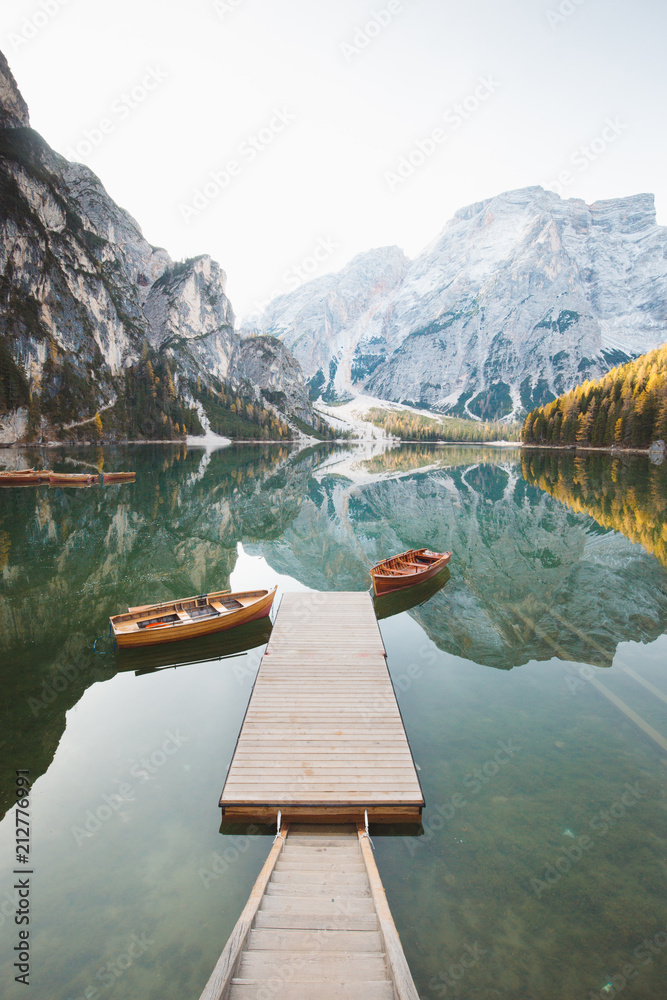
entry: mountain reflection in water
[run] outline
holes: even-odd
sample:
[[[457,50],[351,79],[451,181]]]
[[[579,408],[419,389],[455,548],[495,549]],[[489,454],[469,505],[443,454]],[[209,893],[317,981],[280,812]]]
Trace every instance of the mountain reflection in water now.
[[[598,455],[582,458],[560,453],[522,455],[517,448],[406,446],[370,455],[363,447],[323,445],[298,452],[286,446],[238,445],[209,454],[179,446],[116,448],[110,456],[114,467],[136,468],[137,481],[112,490],[7,489],[0,496],[0,570],[4,612],[0,620],[4,691],[1,744],[37,776],[47,770],[65,726],[65,714],[92,684],[125,669],[141,670],[231,655],[220,646],[165,651],[164,656],[119,659],[93,654],[93,639],[107,631],[108,616],[129,606],[227,587],[241,541],[247,553],[263,556],[271,568],[317,590],[368,590],[370,566],[394,553],[421,546],[453,552],[448,585],[426,594],[410,612],[439,648],[478,663],[503,669],[554,657],[607,666],[621,641],[651,641],[663,632],[667,615],[667,574],[665,570],[665,473],[641,457],[620,461]],[[104,454],[73,448],[67,458],[83,462],[104,460]],[[2,753],[3,789],[11,789],[10,755]],[[30,456],[29,463],[68,467],[61,458]]]

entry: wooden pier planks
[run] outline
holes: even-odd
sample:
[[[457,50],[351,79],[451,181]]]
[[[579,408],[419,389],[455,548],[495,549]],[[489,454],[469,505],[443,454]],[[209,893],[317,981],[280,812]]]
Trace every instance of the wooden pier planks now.
[[[273,819],[280,808],[285,816],[302,819],[358,818],[365,808],[374,821],[418,819],[423,805],[422,793],[386,663],[385,652],[371,600],[368,593],[288,593],[283,596],[272,634],[258,674],[219,804],[227,817]]]
[[[199,1000],[263,1000],[269,995],[275,1000],[399,1000],[419,1000],[386,899],[370,847],[361,825],[309,826],[292,824],[274,844],[246,906]]]

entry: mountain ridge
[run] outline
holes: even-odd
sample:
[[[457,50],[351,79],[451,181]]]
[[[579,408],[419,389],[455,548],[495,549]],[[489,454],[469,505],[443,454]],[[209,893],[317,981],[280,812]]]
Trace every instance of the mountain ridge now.
[[[653,195],[641,194],[587,204],[580,199],[564,199],[535,185],[491,197],[459,209],[425,250],[410,262],[397,247],[381,248],[358,255],[336,275],[325,275],[273,300],[262,315],[253,319],[252,330],[278,336],[294,352],[311,384],[311,393],[332,401],[363,392],[377,397],[479,419],[515,418],[588,378],[595,377],[667,340],[667,227],[657,226]],[[352,289],[344,309],[340,308],[341,289]],[[365,283],[370,268],[373,282]]]
[[[175,263],[164,249],[149,244],[134,218],[111,199],[99,178],[85,165],[67,161],[30,128],[28,109],[4,56],[0,57],[0,320],[3,330],[0,357],[0,442],[70,439],[88,435],[109,440],[130,437],[175,438],[209,429],[226,396],[234,397],[234,415],[242,404],[245,424],[254,426],[258,437],[279,429],[282,437],[290,433],[284,418],[295,418],[310,426],[318,425],[299,366],[279,342],[268,337],[259,355],[234,332],[235,319],[223,269],[206,254]],[[145,392],[129,394],[129,386],[145,388]],[[276,404],[275,382],[280,382],[281,396]]]

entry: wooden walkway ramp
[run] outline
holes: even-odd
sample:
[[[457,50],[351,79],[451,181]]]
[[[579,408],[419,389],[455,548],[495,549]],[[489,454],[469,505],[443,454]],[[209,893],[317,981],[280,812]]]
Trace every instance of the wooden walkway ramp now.
[[[370,845],[362,825],[309,826],[294,823],[277,838],[245,908],[199,1000],[390,1000],[419,1000],[383,890]]]
[[[278,824],[279,835],[200,1000],[419,1000],[375,865],[365,822],[418,822],[424,801],[387,666],[385,652],[370,596],[365,593],[288,593],[283,596],[267,649],[263,656],[220,800],[225,819]]]
[[[422,792],[387,667],[385,651],[369,593],[285,593],[263,658],[220,800],[226,818],[274,822],[279,808],[285,818],[303,821],[359,820],[366,809],[373,822],[419,821],[423,804]]]

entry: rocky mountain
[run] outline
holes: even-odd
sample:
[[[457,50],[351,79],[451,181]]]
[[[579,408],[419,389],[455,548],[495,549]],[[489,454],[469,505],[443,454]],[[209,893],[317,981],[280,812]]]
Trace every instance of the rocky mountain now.
[[[269,412],[277,427],[281,410],[310,424],[314,419],[302,373],[283,345],[266,337],[258,351],[234,333],[234,312],[225,291],[225,272],[207,255],[175,263],[165,250],[149,244],[134,218],[114,203],[95,174],[83,165],[66,161],[29,127],[28,110],[4,57],[0,58],[0,441],[67,437],[179,437],[208,425],[211,408],[218,398],[236,398],[235,412],[243,405],[245,425],[263,420],[269,434]]]
[[[324,276],[272,301],[262,316],[252,319],[252,329],[277,336],[294,352],[311,384],[312,395],[321,393],[326,400],[365,392],[383,398],[476,418],[517,417],[588,378],[598,377],[614,366],[667,341],[667,227],[657,226],[653,195],[645,194],[587,204],[579,199],[566,200],[537,186],[501,194],[458,211],[433,243],[411,262],[394,246],[359,255],[340,274]]]
[[[384,349],[383,316],[405,277],[410,263],[398,246],[369,251],[356,257],[339,274],[327,274],[303,285],[291,293],[274,299],[262,316],[253,317],[243,325],[241,333],[268,333],[281,339],[294,354],[311,381],[311,394],[314,398],[321,393],[325,401],[333,401],[362,379]]]

